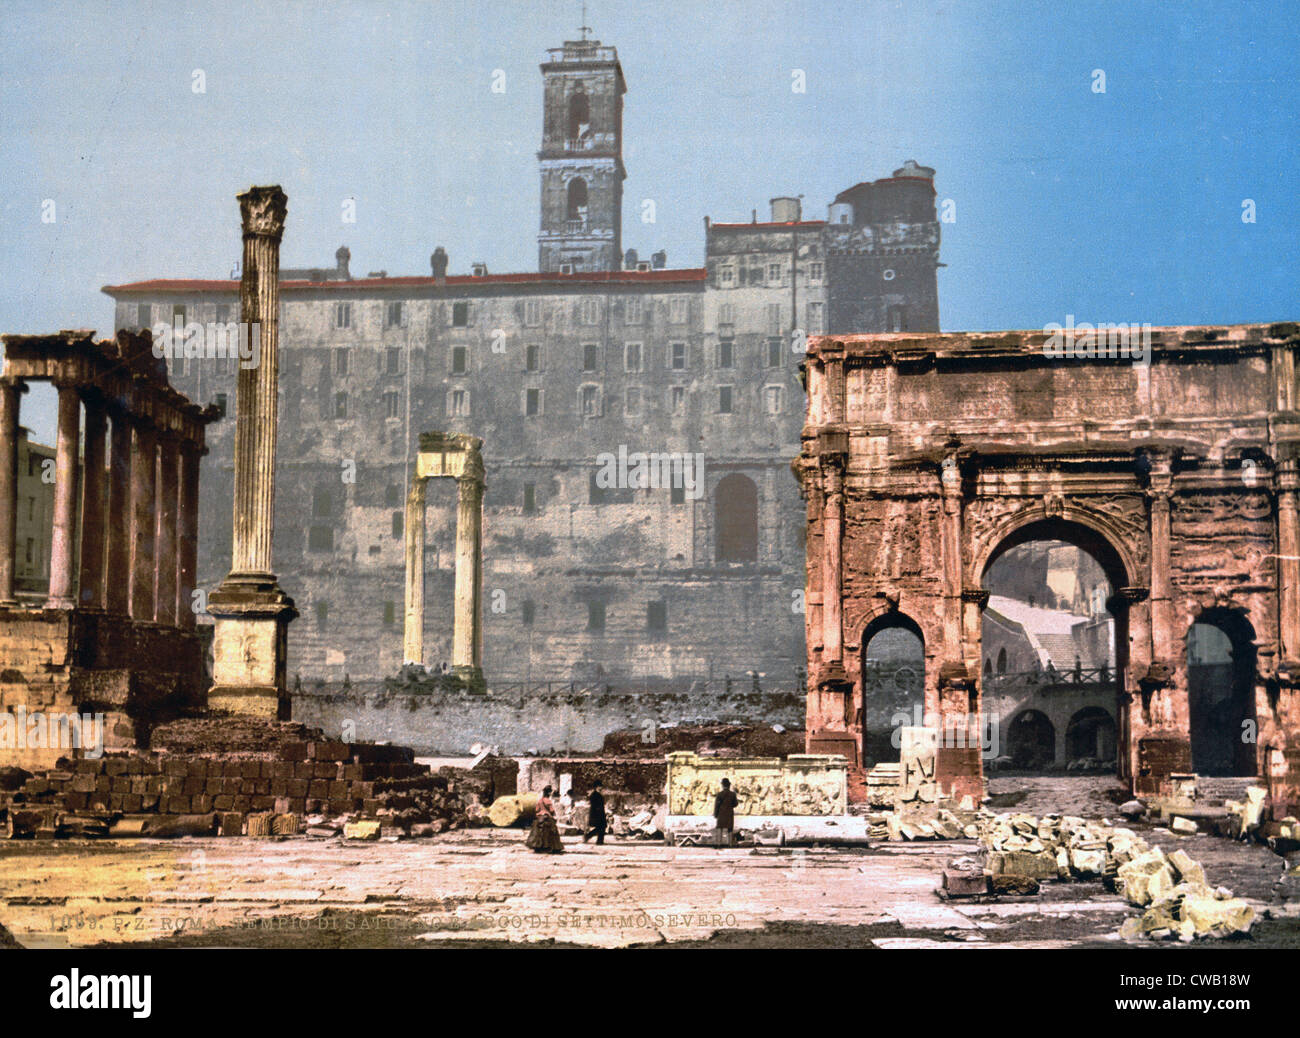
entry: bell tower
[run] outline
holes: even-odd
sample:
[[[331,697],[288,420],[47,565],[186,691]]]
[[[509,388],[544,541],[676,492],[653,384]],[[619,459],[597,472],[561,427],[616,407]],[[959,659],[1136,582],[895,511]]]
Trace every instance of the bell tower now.
[[[582,40],[565,42],[561,48],[548,49],[548,59],[541,65],[544,93],[544,129],[539,159],[541,180],[539,268],[542,272],[612,271],[620,268],[622,184],[626,176],[622,158],[622,96],[627,90],[616,49],[587,38],[588,28],[581,28]]]

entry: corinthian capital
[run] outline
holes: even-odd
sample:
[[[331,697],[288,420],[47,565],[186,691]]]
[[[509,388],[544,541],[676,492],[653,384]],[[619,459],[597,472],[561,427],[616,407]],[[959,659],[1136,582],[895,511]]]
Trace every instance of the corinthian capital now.
[[[278,240],[282,236],[287,210],[287,197],[278,185],[251,188],[237,197],[240,204],[243,234],[268,236]]]

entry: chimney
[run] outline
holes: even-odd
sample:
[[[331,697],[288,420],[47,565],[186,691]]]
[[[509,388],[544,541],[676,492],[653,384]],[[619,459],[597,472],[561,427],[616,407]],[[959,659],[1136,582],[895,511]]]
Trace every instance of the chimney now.
[[[338,278],[344,280],[350,280],[349,266],[350,256],[350,250],[344,245],[337,250],[335,254],[337,264]]]
[[[664,269],[666,266],[666,251],[662,250],[652,253],[651,261],[652,269]]]
[[[636,249],[629,249],[625,251],[624,262],[624,270],[636,270],[638,261],[638,254]]]
[[[439,245],[435,250],[430,259],[432,274],[438,285],[445,285],[446,274],[448,263],[448,256],[443,246]]]
[[[770,199],[771,217],[771,223],[788,223],[799,222],[801,218],[801,203],[797,197],[784,196]]]

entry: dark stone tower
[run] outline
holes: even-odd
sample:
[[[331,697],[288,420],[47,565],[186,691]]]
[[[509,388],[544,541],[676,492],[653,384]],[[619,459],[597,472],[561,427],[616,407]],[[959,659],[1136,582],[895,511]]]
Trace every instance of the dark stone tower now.
[[[598,40],[587,40],[583,38],[548,51],[549,59],[541,65],[544,87],[544,125],[542,147],[538,154],[541,177],[541,215],[539,239],[539,267],[542,272],[614,271],[620,267],[622,185],[626,175],[622,159],[622,96],[627,90],[615,47],[603,47]]]

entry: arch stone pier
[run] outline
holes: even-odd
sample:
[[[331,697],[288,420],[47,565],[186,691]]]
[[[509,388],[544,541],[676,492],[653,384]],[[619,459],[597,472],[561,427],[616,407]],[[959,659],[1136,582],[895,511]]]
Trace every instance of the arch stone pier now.
[[[1139,793],[1169,791],[1172,775],[1193,770],[1185,632],[1201,615],[1237,615],[1255,635],[1254,714],[1253,773],[1268,781],[1275,812],[1300,807],[1300,393],[1296,382],[1300,326],[1290,324],[1145,328],[1129,350],[1110,336],[1088,356],[1062,356],[1046,331],[811,337],[802,373],[808,397],[801,456],[792,464],[807,502],[806,632],[810,680],[807,715],[809,752],[862,743],[861,638],[877,618],[898,612],[914,620],[924,636],[926,722],[978,733],[984,689],[981,614],[988,600],[986,569],[1008,546],[1032,537],[1058,537],[1082,547],[1101,561],[1115,592],[1107,607],[1117,622],[1117,768]],[[935,767],[941,789],[956,796],[983,791],[982,747],[941,742]]]

